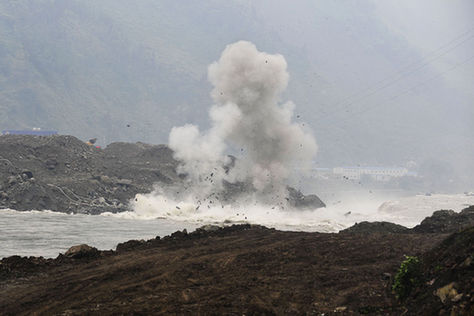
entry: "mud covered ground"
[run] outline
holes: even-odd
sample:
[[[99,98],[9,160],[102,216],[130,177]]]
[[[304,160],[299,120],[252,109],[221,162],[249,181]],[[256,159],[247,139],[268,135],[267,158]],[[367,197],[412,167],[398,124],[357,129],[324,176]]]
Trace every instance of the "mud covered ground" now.
[[[0,309],[4,315],[145,315],[166,314],[209,315],[358,315],[362,314],[385,315],[471,315],[474,310],[474,271],[473,258],[474,228],[453,234],[391,233],[343,233],[335,234],[292,232],[284,232],[259,226],[240,225],[223,228],[209,227],[191,233],[177,232],[165,238],[146,241],[131,241],[118,245],[116,251],[102,252],[83,246],[55,259],[8,257],[0,261]],[[416,256],[424,260],[422,281],[403,302],[396,299],[391,289],[393,281],[404,255]],[[443,299],[442,288],[449,287]]]
[[[419,255],[436,245],[446,235],[418,234],[331,234],[283,232],[260,227],[236,226],[210,233],[196,234],[177,234],[165,239],[122,246],[117,253],[104,253],[91,258],[65,260],[61,263],[52,262],[44,269],[38,268],[39,273],[26,274],[22,277],[4,280],[0,289],[0,305],[6,314],[16,315],[33,313],[78,315],[89,313],[98,315],[109,314],[131,314],[146,315],[158,313],[175,314],[187,313],[192,314],[206,313],[225,314],[315,314],[339,311],[361,313],[367,311],[391,312],[398,309],[387,286],[403,258],[404,254]]]

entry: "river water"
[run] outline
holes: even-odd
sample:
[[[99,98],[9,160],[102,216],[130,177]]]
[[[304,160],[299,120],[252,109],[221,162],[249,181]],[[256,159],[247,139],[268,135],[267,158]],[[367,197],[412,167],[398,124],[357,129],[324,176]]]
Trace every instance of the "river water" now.
[[[36,211],[22,212],[6,209],[0,210],[0,258],[13,255],[55,257],[60,253],[64,253],[70,246],[85,243],[103,250],[114,249],[117,244],[131,239],[149,239],[158,236],[166,236],[177,230],[187,229],[191,231],[205,224],[223,224],[244,223],[259,224],[284,230],[331,232],[336,232],[363,220],[374,221],[389,221],[409,227],[413,227],[435,210],[448,209],[459,211],[470,205],[474,205],[474,196],[458,194],[454,195],[436,195],[428,196],[420,195],[391,199],[372,197],[346,198],[342,201],[331,201],[326,208],[309,211],[288,211],[272,209],[265,206],[253,205],[237,209],[228,206],[197,210],[194,205],[181,202],[164,203],[159,196],[140,196],[134,207],[134,211],[117,214],[87,215],[76,215],[46,211]]]

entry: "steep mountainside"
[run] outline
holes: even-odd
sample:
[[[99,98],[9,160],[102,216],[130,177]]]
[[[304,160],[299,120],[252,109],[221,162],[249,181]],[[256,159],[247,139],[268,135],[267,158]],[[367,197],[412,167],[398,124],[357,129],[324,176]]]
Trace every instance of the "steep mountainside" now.
[[[210,85],[207,81],[207,66],[218,58],[225,45],[243,39],[253,41],[260,50],[283,54],[287,60],[291,79],[283,100],[293,100],[296,104],[298,119],[314,130],[320,149],[316,160],[321,165],[354,164],[361,163],[391,165],[400,165],[412,160],[420,164],[433,163],[461,176],[466,168],[471,167],[474,144],[469,123],[474,114],[468,91],[458,91],[442,79],[426,81],[438,73],[427,65],[399,79],[400,74],[426,62],[421,55],[401,37],[392,32],[378,19],[373,4],[357,2],[315,4],[312,0],[274,5],[271,1],[215,1],[185,2],[144,0],[137,3],[123,0],[86,1],[32,0],[8,1],[0,2],[0,129],[9,129],[40,127],[54,129],[86,139],[97,136],[101,145],[116,141],[166,143],[170,128],[190,122],[206,127]],[[393,81],[392,85],[380,90],[381,86]]]

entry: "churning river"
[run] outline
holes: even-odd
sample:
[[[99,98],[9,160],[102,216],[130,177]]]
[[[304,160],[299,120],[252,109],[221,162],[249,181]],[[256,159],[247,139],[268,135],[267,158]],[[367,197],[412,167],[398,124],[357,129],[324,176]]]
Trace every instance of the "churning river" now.
[[[474,204],[474,196],[465,194],[445,195],[438,194],[429,196],[419,195],[386,200],[376,199],[348,199],[344,202],[336,201],[328,203],[328,207],[311,211],[282,211],[256,205],[241,209],[223,208],[208,209],[196,211],[194,207],[190,207],[188,212],[186,207],[163,209],[163,205],[155,204],[155,200],[149,200],[142,205],[136,205],[135,211],[116,214],[86,215],[61,213],[45,211],[34,211],[22,212],[6,209],[0,210],[0,258],[13,255],[55,257],[60,253],[64,253],[70,246],[85,243],[103,250],[114,249],[117,244],[131,239],[149,239],[158,236],[165,236],[177,230],[187,229],[191,231],[205,224],[221,224],[244,223],[259,224],[284,230],[335,232],[361,221],[388,221],[412,227],[434,211],[441,209],[451,209],[458,212],[466,207]]]

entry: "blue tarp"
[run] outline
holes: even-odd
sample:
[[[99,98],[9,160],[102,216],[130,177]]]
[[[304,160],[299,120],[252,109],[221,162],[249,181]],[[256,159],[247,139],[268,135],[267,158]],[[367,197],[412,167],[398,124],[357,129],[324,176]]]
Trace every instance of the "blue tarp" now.
[[[2,133],[2,135],[27,135],[46,136],[57,135],[58,133],[57,131],[47,130],[3,130]]]

